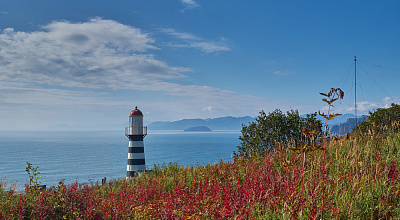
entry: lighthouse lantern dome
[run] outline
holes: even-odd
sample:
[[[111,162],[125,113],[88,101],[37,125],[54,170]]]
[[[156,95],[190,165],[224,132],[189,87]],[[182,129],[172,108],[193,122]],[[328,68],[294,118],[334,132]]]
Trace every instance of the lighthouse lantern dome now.
[[[143,116],[142,112],[137,108],[137,107],[136,105],[135,109],[130,112],[129,116]]]

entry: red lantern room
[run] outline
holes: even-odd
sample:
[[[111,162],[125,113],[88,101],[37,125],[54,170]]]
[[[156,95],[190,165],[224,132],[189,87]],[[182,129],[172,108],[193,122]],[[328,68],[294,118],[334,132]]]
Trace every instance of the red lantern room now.
[[[129,117],[129,126],[125,128],[125,133],[127,136],[132,135],[136,135],[143,136],[143,137],[147,135],[147,127],[143,126],[143,114],[136,106],[135,109],[130,112]]]
[[[136,105],[135,109],[130,112],[129,116],[143,116],[142,112],[137,108],[137,107]]]

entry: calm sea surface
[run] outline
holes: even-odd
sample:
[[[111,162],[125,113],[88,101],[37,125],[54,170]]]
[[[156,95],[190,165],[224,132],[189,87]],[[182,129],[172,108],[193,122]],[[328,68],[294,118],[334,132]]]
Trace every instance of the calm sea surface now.
[[[75,181],[79,183],[94,183],[107,176],[108,180],[112,179],[125,178],[126,172],[128,145],[128,138],[124,135],[124,131],[24,131],[20,132],[10,131],[0,131],[0,179],[7,177],[9,184],[11,180],[18,181],[18,186],[23,186],[29,178],[25,170],[26,162],[30,162],[34,166],[38,166],[41,177],[40,181],[47,186],[55,186],[62,178],[69,184]],[[231,155],[233,151],[237,151],[236,147],[239,143],[238,137],[242,134],[238,131],[189,132],[177,131],[150,131],[144,139],[146,164],[150,169],[155,165],[167,164],[171,162],[183,165],[201,165],[212,164],[221,160],[228,161],[232,159]]]

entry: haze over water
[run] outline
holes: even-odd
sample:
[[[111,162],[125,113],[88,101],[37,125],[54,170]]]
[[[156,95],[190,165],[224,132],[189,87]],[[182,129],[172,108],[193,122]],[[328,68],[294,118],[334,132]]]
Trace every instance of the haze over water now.
[[[19,186],[23,186],[29,178],[25,170],[26,162],[30,162],[35,166],[39,166],[42,184],[49,186],[57,185],[60,180],[64,179],[69,184],[75,181],[79,183],[94,183],[107,176],[108,180],[112,179],[125,178],[127,161],[128,145],[128,140],[123,131],[26,131],[22,133],[13,131],[0,131],[0,178],[7,177],[9,181],[17,179]],[[162,165],[164,163],[177,163],[183,165],[201,165],[212,164],[221,160],[227,161],[231,159],[232,152],[237,150],[236,146],[240,143],[238,139],[241,133],[236,131],[193,132],[171,131],[150,131],[144,139],[146,160],[146,165],[151,169],[154,164]]]

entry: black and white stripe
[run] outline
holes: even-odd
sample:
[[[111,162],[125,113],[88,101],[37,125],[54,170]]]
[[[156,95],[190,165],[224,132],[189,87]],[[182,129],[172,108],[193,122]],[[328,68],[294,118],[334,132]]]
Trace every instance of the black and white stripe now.
[[[129,144],[128,152],[127,169],[127,178],[133,177],[135,171],[140,172],[144,171],[146,169],[145,160],[144,145],[143,140],[143,136],[141,136],[142,141],[133,141],[133,139],[141,139],[139,138],[131,138],[135,136],[130,136],[129,139],[130,139]]]

